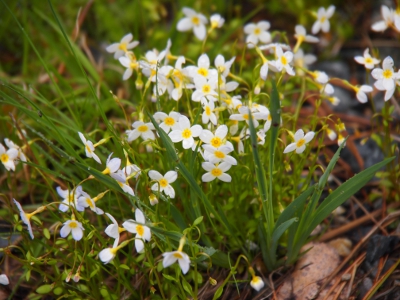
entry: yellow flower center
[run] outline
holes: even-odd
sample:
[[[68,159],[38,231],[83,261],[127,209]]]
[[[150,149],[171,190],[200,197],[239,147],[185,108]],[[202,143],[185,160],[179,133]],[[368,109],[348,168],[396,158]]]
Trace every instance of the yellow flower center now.
[[[243,117],[245,120],[249,120],[249,115],[247,114],[243,114]]]
[[[321,17],[320,21],[321,23],[325,22],[327,18],[324,16],[322,17]]]
[[[3,153],[0,158],[1,158],[2,163],[7,163],[9,159],[9,156],[5,153]]]
[[[205,110],[206,115],[210,116],[211,114],[211,110],[209,106],[207,106],[206,105]]]
[[[382,74],[385,79],[391,79],[392,77],[392,71],[387,69],[383,71],[383,74]]]
[[[216,148],[220,147],[222,144],[222,140],[218,137],[213,137],[210,142],[211,145]]]
[[[71,194],[69,194],[68,198],[68,202],[71,203],[75,202],[74,201],[74,196]]]
[[[190,138],[192,134],[190,129],[184,129],[182,132],[182,136],[185,140],[186,139]]]
[[[164,178],[163,177],[160,181],[159,179],[159,183],[162,188],[164,188],[168,186],[168,181]]]
[[[367,57],[366,59],[365,57],[365,63],[371,64],[372,62],[373,64],[373,61],[371,57]]]
[[[283,65],[287,65],[287,61],[286,57],[282,55],[281,58],[281,62]]]
[[[146,132],[148,131],[148,126],[146,125],[142,125],[137,128],[139,132],[143,132],[141,133]]]
[[[214,168],[211,172],[212,175],[216,177],[219,177],[223,172],[218,168]]]
[[[259,35],[261,33],[261,29],[257,27],[255,28],[253,33],[256,35]]]
[[[225,158],[225,154],[223,152],[219,151],[215,151],[214,154],[217,158],[221,159]]]
[[[120,43],[118,48],[121,50],[124,50],[122,51],[127,52],[127,43],[123,42],[121,43]]]
[[[193,16],[195,17],[192,17],[192,23],[197,26],[200,24],[200,20],[197,16]]]
[[[198,74],[203,75],[201,76],[207,77],[208,75],[208,70],[205,68],[199,68],[198,70]]]
[[[179,259],[182,259],[184,257],[179,253],[181,252],[176,252],[172,255],[175,257]]]
[[[303,139],[299,139],[301,140],[297,141],[296,146],[298,148],[302,146],[306,143],[305,139],[301,138]]]
[[[144,229],[143,226],[139,225],[137,225],[136,228],[137,234],[141,237],[142,237],[144,233]]]
[[[218,27],[218,21],[215,21],[215,20],[211,22],[211,27],[215,29],[216,28]]]
[[[90,206],[88,207],[93,208],[94,206],[92,200],[90,198],[86,198],[86,203]]]
[[[77,222],[75,221],[73,221],[69,223],[69,227],[72,228],[77,228],[78,226]]]
[[[86,150],[90,153],[92,153],[92,151],[90,147],[89,146],[89,145],[84,146],[86,147]]]
[[[174,118],[170,117],[166,117],[164,120],[165,125],[169,126],[173,126],[175,123],[175,122]]]
[[[205,84],[202,88],[202,92],[205,94],[207,94],[211,91],[211,87],[210,86],[206,84],[206,86]]]
[[[131,62],[130,65],[130,69],[136,69],[138,67],[138,63],[136,62]]]

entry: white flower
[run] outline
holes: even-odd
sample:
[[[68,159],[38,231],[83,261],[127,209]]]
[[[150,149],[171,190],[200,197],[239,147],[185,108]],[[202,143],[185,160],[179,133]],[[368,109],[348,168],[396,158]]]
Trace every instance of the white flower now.
[[[229,75],[231,66],[235,60],[235,57],[231,58],[230,60],[225,62],[225,58],[220,54],[215,58],[214,63],[214,64],[219,73],[223,76],[226,77]]]
[[[193,29],[195,36],[200,40],[204,40],[204,39],[206,35],[206,29],[205,24],[209,23],[208,22],[207,18],[203,15],[194,11],[195,10],[185,7],[182,10],[185,16],[185,17],[178,22],[177,26],[177,30],[183,32]]]
[[[69,211],[68,210],[70,206],[77,207],[75,208],[79,211],[84,211],[84,207],[80,206],[78,203],[78,199],[82,193],[82,188],[81,186],[77,186],[74,190],[70,191],[67,189],[68,190],[63,190],[59,185],[56,189],[59,196],[63,198],[62,202],[59,206],[59,210],[63,212]]]
[[[170,184],[176,181],[177,177],[177,172],[175,171],[168,171],[163,177],[158,171],[152,170],[150,170],[148,174],[151,179],[157,181],[157,183],[154,183],[151,188],[154,191],[158,191],[163,192],[168,196],[173,199],[175,196],[175,191],[173,187]]]
[[[242,106],[238,109],[239,113],[240,114],[232,114],[229,119],[241,121],[245,120],[248,125],[249,123],[249,108],[245,106]],[[268,118],[268,114],[267,113],[259,112],[255,112],[257,113],[252,113],[252,119],[254,127],[257,128],[259,124],[260,123],[256,120],[262,119],[266,120]]]
[[[125,170],[116,170],[118,171],[109,175],[114,179],[115,179],[118,184],[122,189],[124,192],[130,194],[131,196],[135,196],[133,189],[129,186],[127,177],[124,171]]]
[[[221,28],[223,25],[225,21],[225,19],[220,16],[222,15],[217,14],[213,14],[210,18],[211,28]]]
[[[195,125],[191,127],[189,119],[185,116],[180,116],[179,119],[179,129],[172,130],[169,134],[169,136],[174,143],[177,143],[182,141],[182,145],[184,149],[187,149],[191,148],[194,143],[194,138],[192,137],[198,137],[201,133],[203,128],[199,125]]]
[[[207,54],[202,54],[198,59],[197,66],[188,66],[186,69],[191,77],[201,76],[205,78],[209,79],[212,77],[217,78],[218,72],[214,69],[210,69],[210,62],[209,58]]]
[[[355,87],[356,95],[357,98],[359,102],[364,103],[366,103],[368,100],[367,95],[364,93],[368,93],[373,91],[373,88],[371,86],[365,85],[360,86],[362,87]]]
[[[196,102],[198,102],[204,100],[216,101],[218,95],[216,91],[217,87],[217,83],[218,81],[217,77],[208,79],[202,76],[195,76],[194,78],[195,86],[196,90],[192,93],[191,99]]]
[[[315,71],[311,73],[311,74],[316,82],[323,84],[325,84],[329,81],[329,77],[328,76],[325,72],[319,71]]]
[[[17,150],[18,152],[18,156],[21,161],[26,162],[27,160],[25,156],[20,147],[13,142],[7,138],[5,138],[4,141],[6,145],[9,149],[13,149],[13,148]]]
[[[204,182],[209,182],[217,178],[225,182],[231,182],[232,179],[230,175],[225,173],[227,171],[231,168],[231,164],[226,162],[222,162],[221,164],[214,165],[213,163],[209,162],[203,162],[202,165],[203,169],[204,169],[208,172],[204,174],[203,173],[202,180]]]
[[[368,69],[372,69],[375,67],[373,66],[377,64],[381,61],[377,59],[370,56],[372,55],[369,54],[369,50],[370,49],[366,48],[363,54],[363,56],[358,56],[354,57],[355,61],[360,64],[362,64]]]
[[[154,119],[157,121],[162,121],[159,125],[159,127],[163,129],[166,133],[170,133],[170,130],[178,129],[179,127],[178,121],[181,114],[173,111],[171,111],[168,116],[166,113],[162,112],[156,112],[154,115]]]
[[[253,277],[250,283],[251,287],[255,289],[257,292],[261,290],[264,286],[264,283],[261,277],[257,276],[253,276]]]
[[[0,159],[7,171],[13,170],[14,172],[15,170],[15,164],[14,160],[18,157],[18,150],[14,148],[12,148],[6,151],[5,147],[0,143]]]
[[[0,284],[4,285],[8,285],[9,284],[9,280],[6,274],[1,274],[0,277]]]
[[[30,221],[31,216],[32,218],[32,214],[29,214],[25,213],[22,207],[19,202],[14,199],[13,200],[18,209],[20,213],[21,220],[22,220],[24,224],[26,224],[28,228],[28,232],[29,232],[31,238],[34,239],[34,237],[31,224]]]
[[[112,261],[115,257],[117,252],[123,245],[118,246],[119,240],[119,236],[117,240],[116,238],[114,241],[113,247],[111,248],[106,248],[101,251],[100,250],[99,256],[100,260],[105,264],[106,264]]]
[[[278,45],[275,49],[276,60],[274,61],[270,61],[269,64],[272,70],[276,72],[277,71],[281,72],[284,68],[287,74],[294,76],[295,74],[292,67],[291,68],[290,63],[293,59],[293,53],[289,51],[283,52],[282,48]]]
[[[145,123],[142,121],[137,121],[132,124],[133,129],[135,130],[127,130],[126,133],[128,136],[126,141],[131,142],[141,136],[143,140],[152,139],[150,140],[155,140],[155,134],[151,131],[155,129],[153,124],[151,122],[147,123]]]
[[[204,157],[210,162],[214,164],[222,162],[226,162],[232,165],[237,165],[237,160],[228,154],[234,150],[232,147],[228,146],[222,146],[218,148],[214,148],[213,146],[209,145],[203,145],[204,150],[205,148]]]
[[[108,46],[106,49],[109,53],[114,53],[115,51],[114,58],[117,59],[122,56],[129,50],[134,48],[140,43],[137,41],[130,42],[133,38],[133,35],[130,33],[123,37],[119,43],[115,43]]]
[[[373,24],[372,24],[371,28],[373,31],[382,32],[388,28],[388,27],[392,26],[395,18],[395,13],[393,9],[391,9],[384,5],[382,5],[381,8],[381,12],[383,19],[382,21],[379,21]]]
[[[73,219],[74,220],[69,220],[64,223],[63,226],[60,231],[60,235],[63,239],[64,238],[70,234],[72,231],[72,237],[77,241],[79,241],[83,236],[83,231],[84,229],[81,222],[79,222]]]
[[[319,42],[319,39],[317,37],[310,35],[308,35],[307,36],[305,27],[301,25],[296,25],[295,28],[295,35],[294,35],[297,40],[301,41],[300,43],[304,41],[307,42],[311,43],[315,43]]]
[[[92,158],[101,165],[101,161],[98,156],[94,153],[95,149],[95,148],[92,142],[86,139],[82,133],[80,132],[78,132],[80,138],[85,147],[86,156],[89,158]]]
[[[145,218],[143,213],[140,209],[136,209],[135,212],[135,221],[131,220],[129,220],[125,221],[122,225],[126,230],[132,233],[136,233],[135,240],[135,246],[136,250],[138,253],[142,253],[144,249],[144,245],[143,241],[150,241],[151,237],[151,233],[150,228],[144,225],[145,223]]]
[[[123,75],[123,80],[127,80],[128,79],[132,76],[133,72],[134,71],[138,71],[139,67],[139,64],[137,60],[135,55],[131,52],[127,52],[125,56],[119,57],[119,61],[126,69]]]
[[[107,213],[105,213],[110,219],[112,222],[112,224],[108,225],[105,230],[105,233],[109,236],[117,240],[119,240],[120,236],[120,233],[126,230],[125,228],[120,227],[115,219],[111,214]],[[117,243],[118,245],[118,242]]]
[[[326,33],[329,32],[330,28],[329,17],[330,19],[333,15],[335,11],[335,6],[331,5],[331,7],[330,5],[326,11],[325,8],[321,7],[318,9],[316,22],[313,24],[311,32],[314,34],[318,33],[321,30]]]
[[[100,215],[104,214],[104,211],[101,209],[97,207],[95,203],[98,197],[95,197],[93,200],[90,196],[90,195],[83,191],[82,190],[81,195],[78,199],[78,205],[82,207],[88,207],[97,214]]]
[[[200,136],[201,141],[202,141],[206,144],[208,144],[215,148],[218,148],[223,145],[226,145],[232,148],[233,148],[232,144],[230,142],[226,141],[226,136],[228,132],[228,127],[225,125],[220,125],[216,130],[214,135],[211,131],[207,130],[203,130]]]
[[[118,171],[121,164],[121,159],[119,158],[112,158],[111,160],[111,156],[114,154],[112,152],[108,157],[106,163],[106,168],[101,172],[105,175],[115,173]]]
[[[204,111],[202,115],[202,122],[203,124],[207,124],[211,121],[212,124],[217,125],[217,118],[214,112],[215,106],[213,101],[209,101],[205,100],[206,101],[202,101]]]
[[[285,148],[283,153],[287,153],[296,150],[296,153],[300,154],[301,153],[305,150],[306,144],[312,140],[315,134],[315,132],[311,131],[304,135],[304,130],[300,129],[295,133],[294,138],[295,142],[290,144]]]
[[[252,23],[245,25],[244,30],[244,32],[248,35],[246,39],[246,43],[248,48],[253,48],[258,44],[258,40],[265,44],[270,42],[271,40],[271,36],[268,30],[270,27],[270,23],[267,21],[261,21],[256,24]]]
[[[385,101],[389,100],[392,96],[395,90],[396,85],[394,81],[400,77],[399,73],[395,73],[393,67],[394,63],[392,58],[389,56],[384,59],[382,65],[384,69],[377,68],[373,69],[371,73],[372,77],[377,80],[374,85],[377,89],[382,91],[386,91],[384,99]]]
[[[188,255],[182,251],[185,243],[185,237],[182,237],[180,241],[179,247],[177,251],[167,252],[163,253],[163,266],[164,268],[168,267],[178,261],[180,267],[184,275],[188,272],[190,265],[190,259]]]
[[[304,50],[300,49],[294,54],[293,62],[296,67],[301,68],[308,68],[308,66],[314,63],[317,59],[315,55],[311,54],[304,54]],[[298,71],[299,75],[303,75],[303,71],[298,69]]]

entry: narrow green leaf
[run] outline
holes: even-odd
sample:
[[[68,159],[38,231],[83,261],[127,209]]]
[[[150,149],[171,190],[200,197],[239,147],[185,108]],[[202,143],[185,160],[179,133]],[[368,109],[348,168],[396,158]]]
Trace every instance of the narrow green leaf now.
[[[381,162],[376,164],[357,174],[351,178],[341,185],[326,198],[324,200],[315,212],[313,216],[313,219],[309,226],[309,230],[310,232],[320,223],[335,209],[342,204],[359,190],[367,183],[373,178],[374,174],[384,166],[391,162],[396,157],[392,157],[386,159]]]
[[[162,275],[164,275],[162,276],[168,280],[172,281],[177,282],[177,279],[167,274],[163,273]]]
[[[272,242],[269,250],[270,254],[270,257],[274,257],[276,260],[276,252],[278,244],[278,242],[280,238],[283,234],[294,222],[298,222],[298,218],[293,218],[284,222],[275,228],[272,235]]]

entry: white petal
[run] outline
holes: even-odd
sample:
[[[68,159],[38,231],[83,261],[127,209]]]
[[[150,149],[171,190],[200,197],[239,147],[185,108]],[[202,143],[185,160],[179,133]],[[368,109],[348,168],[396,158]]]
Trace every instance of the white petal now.
[[[183,32],[188,31],[193,28],[193,23],[192,23],[190,18],[184,18],[180,20],[177,25],[177,30]]]
[[[215,179],[216,177],[212,175],[212,174],[208,172],[209,173],[205,173],[202,177],[202,181],[205,182],[209,182]]]
[[[135,240],[135,246],[136,250],[138,253],[142,253],[144,249],[144,244],[142,240],[137,238]]]
[[[163,177],[158,171],[154,170],[150,170],[148,173],[149,177],[154,180],[157,180],[158,181],[162,179]]]
[[[296,148],[296,144],[294,143],[289,144],[286,148],[285,148],[283,153],[286,153],[294,151]]]
[[[167,183],[173,183],[177,178],[177,172],[175,171],[169,171],[165,174],[164,178],[169,182]]]
[[[145,217],[143,213],[140,209],[136,209],[135,212],[135,219],[137,223],[145,224]]]
[[[194,33],[197,38],[202,41],[202,39],[203,41],[206,35],[206,29],[204,25],[205,24],[201,24],[197,26],[194,26]]]

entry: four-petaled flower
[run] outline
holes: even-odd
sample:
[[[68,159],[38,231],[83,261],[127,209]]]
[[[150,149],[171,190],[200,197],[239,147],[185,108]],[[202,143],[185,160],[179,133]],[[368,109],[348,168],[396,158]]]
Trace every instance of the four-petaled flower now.
[[[286,153],[291,152],[295,150],[299,155],[301,153],[305,150],[306,144],[312,140],[315,134],[315,132],[311,131],[304,135],[304,130],[300,129],[294,134],[294,138],[295,142],[290,144],[285,148],[283,153]]]
[[[381,61],[377,59],[370,56],[372,55],[369,54],[369,50],[370,49],[366,48],[363,54],[363,56],[358,56],[354,57],[355,61],[360,64],[362,64],[368,69],[372,69],[375,67],[373,66],[377,64]]]
[[[85,147],[86,156],[89,158],[92,158],[101,165],[101,161],[99,157],[94,153],[95,149],[95,147],[91,141],[86,139],[82,133],[80,132],[78,132],[80,138]]]
[[[117,59],[124,55],[129,50],[134,48],[140,43],[137,41],[130,42],[133,38],[133,35],[130,33],[123,37],[119,43],[115,43],[108,46],[106,49],[109,53],[114,53],[114,58]]]
[[[209,23],[208,22],[207,18],[203,15],[199,13],[198,13],[192,9],[185,7],[182,10],[185,16],[185,17],[178,22],[177,26],[177,30],[182,32],[187,31],[193,29],[195,36],[200,40],[204,40],[204,39],[206,35],[206,29],[205,24]]]
[[[191,148],[194,143],[194,138],[192,137],[197,137],[201,134],[202,130],[202,128],[200,125],[196,125],[190,126],[190,122],[188,118],[185,116],[180,116],[179,121],[179,129],[172,130],[169,134],[169,136],[174,143],[177,143],[182,141],[182,145],[184,149],[188,149]]]
[[[318,33],[321,30],[326,33],[329,32],[330,28],[329,17],[330,19],[333,15],[335,11],[335,6],[331,5],[326,10],[323,6],[318,9],[317,15],[317,19],[315,23],[313,24],[311,32],[314,34]]]
[[[261,21],[256,24],[252,23],[245,25],[244,30],[244,32],[248,35],[246,39],[246,43],[248,48],[253,48],[258,44],[258,40],[265,44],[269,43],[271,40],[271,36],[268,30],[270,27],[270,23],[267,21]]]
[[[138,253],[142,253],[144,249],[144,242],[142,241],[150,241],[151,237],[151,233],[150,228],[144,225],[145,223],[145,218],[143,213],[140,209],[136,209],[135,212],[135,221],[130,219],[130,220],[125,221],[122,225],[126,230],[132,233],[136,233],[135,240],[135,246],[136,250]]]
[[[7,171],[11,170],[15,171],[15,164],[14,160],[18,157],[18,150],[14,148],[12,148],[6,151],[5,147],[0,143],[0,159]]]
[[[60,235],[63,239],[71,233],[74,240],[79,241],[83,236],[83,231],[84,229],[82,223],[72,219],[73,220],[69,220],[64,223],[63,226],[60,231]]]
[[[382,65],[383,69],[379,68],[372,69],[371,76],[377,80],[374,85],[377,89],[382,91],[386,91],[384,99],[385,101],[389,100],[392,96],[395,90],[396,85],[396,81],[400,76],[398,73],[395,73],[393,67],[394,63],[392,58],[389,56],[384,59]]]
[[[230,175],[225,173],[227,171],[231,168],[232,164],[231,164],[227,162],[223,162],[220,164],[214,165],[213,163],[209,162],[203,162],[202,164],[203,170],[204,168],[207,172],[202,177],[202,181],[205,182],[209,182],[217,178],[225,182],[231,182],[232,179]]]
[[[165,194],[171,198],[175,198],[175,191],[173,187],[170,184],[176,181],[177,177],[177,172],[175,171],[169,171],[163,176],[157,171],[154,170],[150,170],[148,174],[151,179],[157,181],[157,182],[152,185],[151,188],[154,191],[164,192]]]
[[[190,259],[188,255],[184,252],[182,251],[185,243],[185,237],[182,237],[180,241],[179,247],[177,251],[167,252],[163,253],[163,266],[164,268],[168,267],[178,261],[180,267],[184,275],[188,272],[190,265]]]
[[[145,123],[142,121],[137,121],[132,124],[133,130],[127,130],[126,133],[128,136],[126,141],[131,142],[141,136],[143,140],[155,140],[155,135],[152,130],[155,130],[154,126],[151,122],[147,123]]]

